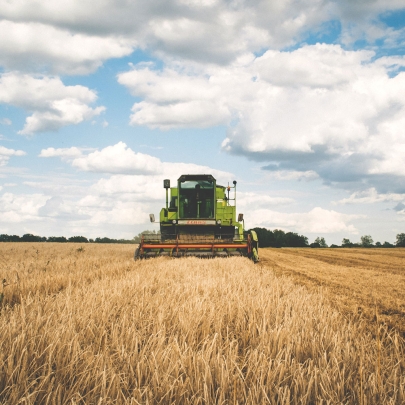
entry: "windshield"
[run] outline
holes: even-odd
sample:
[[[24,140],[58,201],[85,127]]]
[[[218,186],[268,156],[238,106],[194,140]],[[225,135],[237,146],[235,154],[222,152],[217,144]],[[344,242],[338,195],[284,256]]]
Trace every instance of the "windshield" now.
[[[179,218],[214,218],[214,181],[210,180],[187,180],[179,182]]]

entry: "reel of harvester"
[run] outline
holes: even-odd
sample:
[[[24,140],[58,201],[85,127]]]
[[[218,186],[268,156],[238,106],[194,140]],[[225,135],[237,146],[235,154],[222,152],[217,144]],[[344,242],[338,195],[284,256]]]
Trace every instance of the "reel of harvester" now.
[[[175,258],[191,256],[203,258],[221,257],[242,256],[248,257],[255,262],[259,262],[258,251],[258,242],[256,232],[250,231],[246,236],[245,240],[219,239],[214,239],[208,238],[203,235],[173,235],[173,238],[167,239],[158,234],[147,235],[142,235],[141,242],[135,251],[134,260],[162,256],[175,257]]]
[[[166,207],[160,211],[160,233],[142,235],[140,244],[135,251],[134,260],[160,256],[179,257],[195,256],[200,257],[217,257],[244,256],[250,258],[255,262],[259,262],[258,249],[258,239],[255,231],[244,232],[243,214],[239,214],[236,222],[236,181],[233,182],[233,186],[224,187],[216,184],[216,180],[210,175],[182,175],[178,180],[177,187],[170,188],[170,180],[164,180],[164,187],[166,191]],[[233,199],[229,196],[231,188],[234,192]],[[154,215],[150,214],[150,220],[154,223]],[[170,190],[170,204],[169,201],[169,188]]]

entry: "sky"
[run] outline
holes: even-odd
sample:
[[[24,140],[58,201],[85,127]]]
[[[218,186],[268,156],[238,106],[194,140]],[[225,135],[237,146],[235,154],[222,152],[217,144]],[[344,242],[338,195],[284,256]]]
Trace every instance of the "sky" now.
[[[246,228],[261,227],[301,233],[311,241],[323,236],[328,244],[341,244],[343,237],[357,243],[362,235],[371,235],[375,242],[395,242],[397,234],[405,232],[405,0],[163,0],[67,0],[59,3],[51,0],[0,0],[0,233],[23,235],[29,233],[44,236],[132,238],[145,229],[158,229],[158,224],[149,224],[149,212],[157,215],[166,202],[162,179],[170,178],[173,186],[180,174],[211,173],[222,186],[237,180],[237,211],[244,214]]]

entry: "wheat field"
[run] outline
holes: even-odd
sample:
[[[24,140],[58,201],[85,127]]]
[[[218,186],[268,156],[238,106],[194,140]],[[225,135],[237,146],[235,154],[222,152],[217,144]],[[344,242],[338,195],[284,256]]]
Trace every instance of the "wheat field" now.
[[[214,259],[177,259],[163,258],[133,262],[133,246],[127,245],[1,243],[0,248],[0,276],[3,281],[0,309],[0,404],[374,404],[403,404],[405,400],[405,343],[398,329],[380,320],[381,314],[376,304],[374,322],[362,312],[343,310],[334,288],[321,280],[321,287],[303,283],[301,276],[289,274],[293,259],[286,254],[283,266],[283,250],[261,250],[263,261],[258,266],[244,258]],[[316,267],[328,262],[304,256],[313,252],[302,248],[302,258],[291,250],[290,254],[296,257],[295,268],[309,271],[308,259]]]
[[[303,285],[312,290],[317,290],[321,287],[327,290],[328,298],[344,313],[360,313],[370,321],[374,321],[376,310],[380,321],[398,330],[405,338],[405,248],[385,249],[379,249],[261,249],[261,255],[262,263],[273,270],[274,274],[290,276],[298,284]]]

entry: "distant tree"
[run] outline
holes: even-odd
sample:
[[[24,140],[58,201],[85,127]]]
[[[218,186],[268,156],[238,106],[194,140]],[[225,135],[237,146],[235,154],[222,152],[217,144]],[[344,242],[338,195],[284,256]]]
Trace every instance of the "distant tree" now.
[[[0,237],[0,242],[17,242],[21,240],[21,238],[17,235],[13,235],[1,234]]]
[[[42,237],[31,234],[25,234],[21,237],[21,241],[24,242],[44,242],[46,241],[46,237]]]
[[[94,243],[94,239],[89,239],[89,243]]]
[[[373,240],[371,236],[369,235],[363,235],[365,236],[361,236],[361,246],[364,247],[372,247],[373,245]]]
[[[339,248],[339,246],[335,244],[333,244],[329,247],[334,248]]]
[[[292,247],[308,247],[308,238],[302,235],[298,235],[297,233],[289,232],[285,234],[285,246]],[[259,242],[260,244],[260,239]]]
[[[52,236],[47,238],[47,242],[51,242],[66,243],[67,241],[66,237],[62,236],[60,237]]]
[[[396,235],[396,246],[399,247],[405,247],[405,233],[401,233]]]
[[[375,247],[380,248],[382,247],[382,244],[380,242],[376,242],[375,245]]]
[[[256,232],[258,238],[260,247],[275,247],[275,239],[274,235],[272,231],[265,228],[259,228],[257,227],[252,229]]]
[[[88,239],[86,237],[82,236],[73,236],[68,238],[68,242],[81,243],[88,243]]]
[[[392,244],[386,241],[385,241],[383,245],[381,246],[384,248],[393,248],[396,247]]]
[[[159,231],[153,230],[145,230],[143,231],[134,237],[131,241],[133,243],[140,243],[143,235],[155,235],[160,234],[160,229]]]
[[[275,229],[274,231],[263,228],[256,228],[251,229],[255,231],[258,237],[260,247],[308,247],[308,241],[307,237],[298,234],[293,232],[289,232],[285,233],[283,230]]]
[[[318,242],[314,242],[309,245],[311,248],[321,248],[320,244]]]
[[[95,239],[95,243],[115,243],[115,240],[105,237],[102,238],[98,237]]]
[[[325,241],[324,237],[317,237],[314,242],[314,243],[318,243],[321,248],[327,248],[328,246]]]
[[[342,243],[342,245],[340,246],[347,248],[352,247],[353,245],[353,243],[347,238],[343,238]]]
[[[276,229],[273,231],[274,239],[274,247],[284,247],[286,246],[285,241],[285,232],[282,230]],[[260,243],[260,238],[259,240],[259,245]]]

